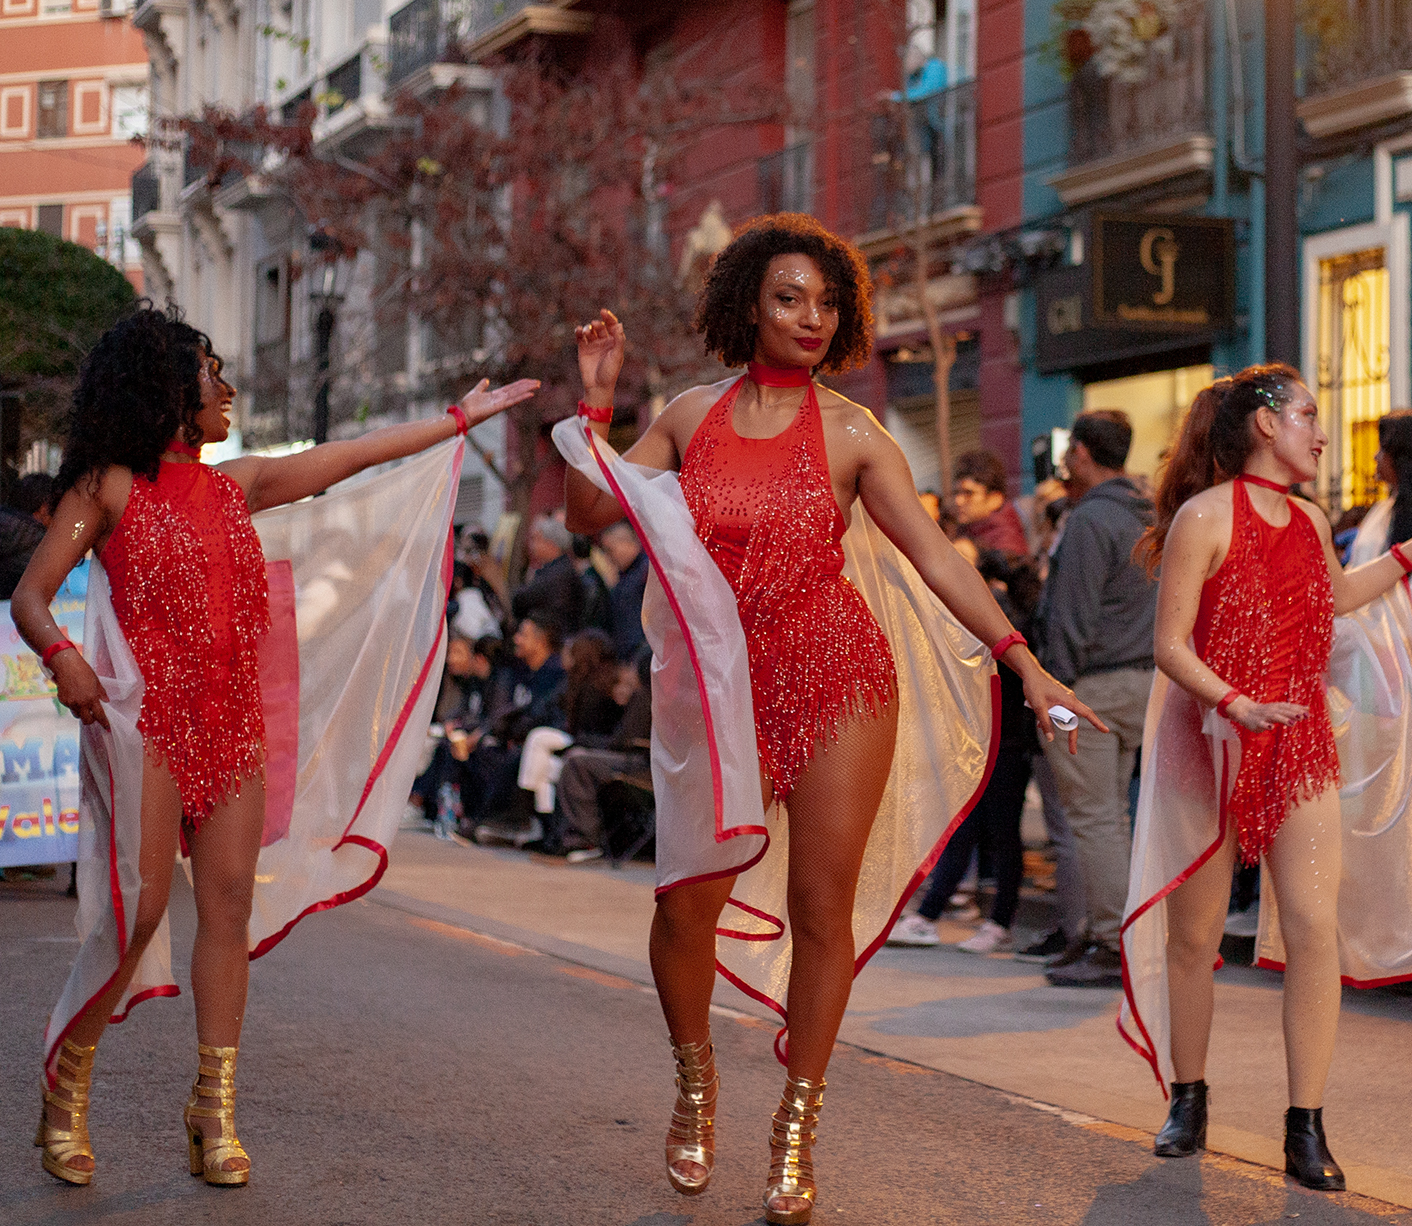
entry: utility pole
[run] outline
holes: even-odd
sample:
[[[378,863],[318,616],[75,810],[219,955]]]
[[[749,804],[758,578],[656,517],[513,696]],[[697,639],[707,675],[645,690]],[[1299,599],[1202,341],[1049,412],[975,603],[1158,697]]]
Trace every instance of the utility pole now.
[[[1295,76],[1295,5],[1289,0],[1265,0],[1265,360],[1300,364],[1300,302],[1298,272],[1298,167],[1296,151]]]

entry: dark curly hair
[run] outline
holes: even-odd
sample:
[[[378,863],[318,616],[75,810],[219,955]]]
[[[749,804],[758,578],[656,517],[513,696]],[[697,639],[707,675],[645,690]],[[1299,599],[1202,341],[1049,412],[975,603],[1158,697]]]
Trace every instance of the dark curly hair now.
[[[801,254],[815,260],[827,284],[838,296],[839,326],[818,369],[836,374],[863,366],[870,356],[872,344],[871,280],[865,258],[855,246],[827,230],[813,216],[797,213],[776,213],[752,219],[712,263],[698,302],[695,325],[704,337],[707,352],[718,356],[727,367],[744,367],[754,356],[757,327],[750,320],[750,308],[756,304],[764,274],[775,256]]]
[[[198,446],[202,437],[195,420],[201,408],[200,371],[204,357],[213,357],[221,368],[208,336],[182,321],[174,304],[164,311],[141,299],[137,308],[102,335],[84,360],[68,417],[63,461],[55,482],[55,502],[82,480],[98,481],[110,465],[119,465],[155,480],[162,452],[179,431],[188,444]]]

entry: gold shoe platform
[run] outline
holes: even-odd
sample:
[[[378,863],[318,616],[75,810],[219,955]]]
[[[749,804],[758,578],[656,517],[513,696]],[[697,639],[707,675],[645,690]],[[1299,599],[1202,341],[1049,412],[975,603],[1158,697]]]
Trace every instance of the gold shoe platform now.
[[[818,1122],[825,1080],[813,1081],[788,1076],[780,1105],[773,1117],[770,1139],[772,1154],[763,1203],[765,1221],[772,1226],[802,1226],[810,1221],[816,1192],[811,1151],[816,1139],[814,1130]],[[789,1209],[773,1208],[773,1202],[785,1199],[797,1199],[808,1202],[801,1207]]]
[[[714,1122],[719,1080],[715,1069],[713,1045],[708,1041],[672,1047],[677,1069],[676,1082],[678,1094],[666,1140],[667,1176],[672,1187],[682,1195],[699,1195],[709,1185],[714,1163]],[[704,1168],[702,1176],[687,1176],[676,1169],[677,1164],[690,1162]]]
[[[199,1063],[198,1075],[184,1113],[191,1175],[203,1177],[208,1186],[241,1186],[248,1183],[250,1171],[249,1158],[234,1132],[234,1076],[238,1047],[214,1047],[198,1044]],[[192,1124],[196,1119],[215,1119],[221,1122],[221,1136],[206,1137]],[[226,1161],[239,1159],[244,1165],[232,1170],[224,1169]],[[201,1076],[219,1079],[216,1086],[201,1085]],[[202,1099],[218,1099],[216,1106],[203,1105]]]
[[[93,1166],[76,1167],[72,1160],[81,1157],[94,1161],[87,1125],[90,1083],[96,1046],[82,1047],[64,1038],[57,1058],[56,1081],[59,1093],[44,1086],[40,1120],[34,1144],[43,1148],[42,1163],[45,1170],[60,1180],[79,1186],[90,1184],[94,1173]],[[66,1129],[50,1125],[46,1108],[50,1106],[68,1114],[69,1124]]]

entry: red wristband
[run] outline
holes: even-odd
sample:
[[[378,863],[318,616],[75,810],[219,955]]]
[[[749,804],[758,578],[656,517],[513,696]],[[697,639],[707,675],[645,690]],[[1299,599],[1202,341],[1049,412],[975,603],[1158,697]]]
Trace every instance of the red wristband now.
[[[1003,654],[1012,646],[1017,645],[1028,646],[1026,638],[1018,631],[1013,631],[996,643],[991,650],[992,658],[998,661]]]
[[[446,413],[454,418],[457,424],[457,433],[464,436],[470,428],[468,420],[464,411],[458,404],[452,404],[447,407]]]
[[[1218,703],[1215,709],[1218,716],[1224,717],[1228,718],[1228,709],[1235,699],[1241,696],[1239,690],[1231,689]]]
[[[1412,573],[1412,563],[1402,549],[1400,543],[1395,542],[1389,546],[1389,552],[1394,559],[1401,565],[1405,573]]]
[[[66,638],[57,641],[45,649],[41,657],[41,665],[47,669],[52,658],[60,652],[71,648],[76,649],[76,645]]]
[[[595,407],[589,405],[581,399],[578,403],[577,415],[591,421],[598,422],[610,423],[613,415],[613,406]]]

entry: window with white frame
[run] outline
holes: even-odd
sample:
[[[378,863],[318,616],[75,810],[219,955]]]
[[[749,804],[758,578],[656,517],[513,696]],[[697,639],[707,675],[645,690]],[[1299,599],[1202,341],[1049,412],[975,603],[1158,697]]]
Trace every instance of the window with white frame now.
[[[14,207],[0,208],[0,227],[7,227],[23,229],[29,229],[31,225],[31,210],[27,207]]]
[[[149,116],[148,90],[145,84],[115,85],[112,90],[111,101],[113,136],[118,139],[128,139],[145,136],[148,130]]]
[[[0,0],[0,15],[9,16],[19,16],[33,14],[36,8],[36,0]]]

